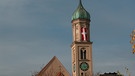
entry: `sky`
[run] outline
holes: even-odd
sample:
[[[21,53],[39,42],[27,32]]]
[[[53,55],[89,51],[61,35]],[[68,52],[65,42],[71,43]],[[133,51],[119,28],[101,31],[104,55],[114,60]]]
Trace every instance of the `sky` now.
[[[71,74],[71,48],[70,46],[72,42],[71,18],[71,16],[79,4],[79,0],[0,0],[0,76],[30,76],[34,72],[39,72],[55,55],[59,59]],[[130,42],[130,35],[133,29],[135,29],[135,0],[82,0],[83,5],[85,9],[89,12],[91,16],[90,35],[90,39],[93,43],[92,46],[93,56],[93,72],[96,73],[115,72],[119,71],[126,76],[127,76],[125,67],[127,67],[132,76],[135,75],[134,69],[135,71],[135,54],[132,54],[132,50]]]

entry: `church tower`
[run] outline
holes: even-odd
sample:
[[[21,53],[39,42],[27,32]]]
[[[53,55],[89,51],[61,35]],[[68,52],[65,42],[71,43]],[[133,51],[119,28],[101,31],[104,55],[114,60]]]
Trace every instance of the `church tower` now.
[[[78,8],[75,11],[72,16],[72,25],[73,41],[71,46],[72,54],[72,76],[90,76],[94,75],[91,73],[93,73],[92,64],[92,42],[90,40],[90,15],[84,8],[82,4],[81,0],[79,2]]]

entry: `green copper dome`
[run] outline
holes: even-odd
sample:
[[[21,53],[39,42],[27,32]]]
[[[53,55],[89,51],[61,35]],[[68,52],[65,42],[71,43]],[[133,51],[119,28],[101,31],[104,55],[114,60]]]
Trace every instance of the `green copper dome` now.
[[[75,11],[72,16],[72,20],[79,19],[86,19],[90,20],[90,15],[84,8],[81,2],[81,0],[80,1],[79,6],[78,7]]]

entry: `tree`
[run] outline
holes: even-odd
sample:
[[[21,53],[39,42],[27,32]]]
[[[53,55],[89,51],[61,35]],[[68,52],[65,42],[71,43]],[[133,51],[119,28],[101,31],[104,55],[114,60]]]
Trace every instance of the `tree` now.
[[[132,51],[134,55],[135,51],[135,31],[134,29],[130,35],[131,39],[130,42],[132,45]]]

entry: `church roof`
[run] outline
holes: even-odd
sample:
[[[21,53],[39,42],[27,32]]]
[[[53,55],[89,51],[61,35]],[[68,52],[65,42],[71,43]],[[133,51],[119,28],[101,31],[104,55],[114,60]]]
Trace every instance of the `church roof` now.
[[[86,19],[90,20],[90,15],[84,8],[82,4],[81,0],[80,1],[78,7],[75,11],[72,16],[72,20],[79,19]]]
[[[55,55],[44,68],[35,76],[59,76],[59,73],[61,75],[70,76],[70,75],[63,65],[62,64],[58,59]]]
[[[121,74],[119,74],[115,72],[113,73],[108,72],[110,73],[99,74],[101,75],[98,76],[124,76]]]

